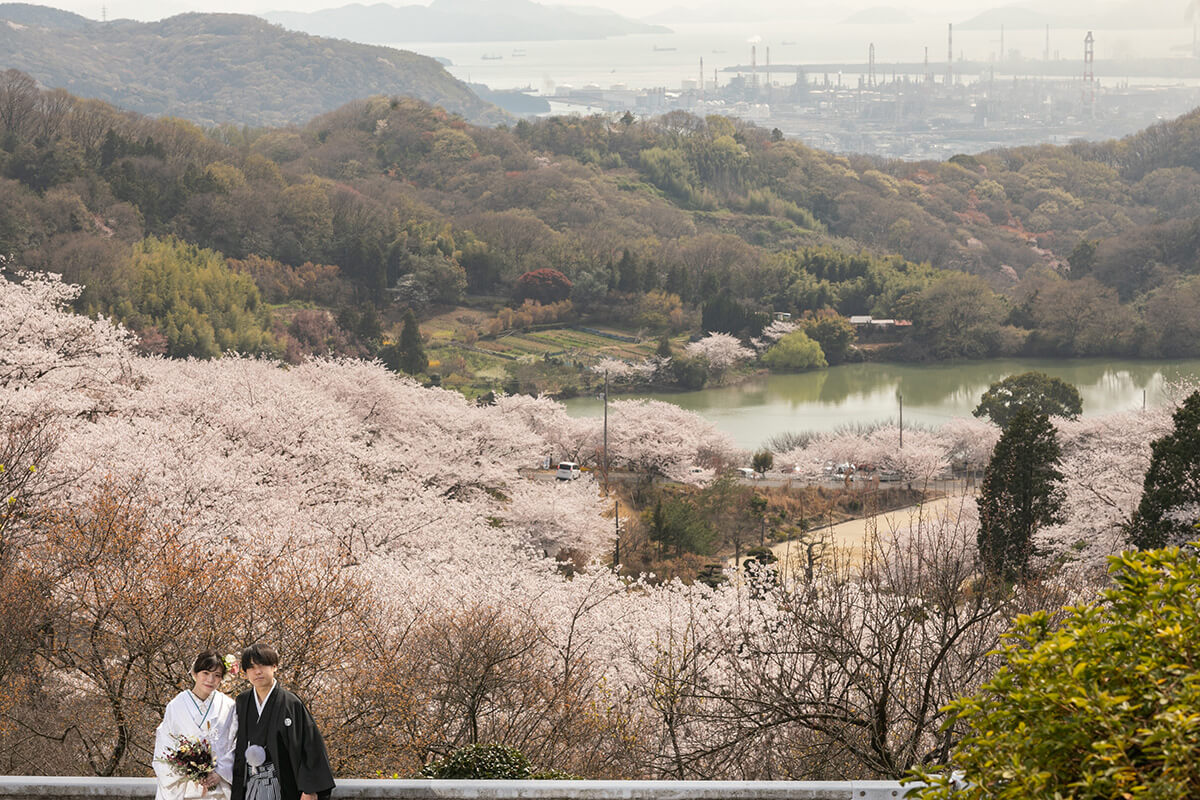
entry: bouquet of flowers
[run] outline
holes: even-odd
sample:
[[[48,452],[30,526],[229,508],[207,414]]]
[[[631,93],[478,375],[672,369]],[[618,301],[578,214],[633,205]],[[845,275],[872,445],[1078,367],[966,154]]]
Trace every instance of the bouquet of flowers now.
[[[167,751],[159,761],[169,766],[173,774],[190,781],[200,782],[215,770],[215,765],[211,745],[207,739],[179,736],[173,749]]]

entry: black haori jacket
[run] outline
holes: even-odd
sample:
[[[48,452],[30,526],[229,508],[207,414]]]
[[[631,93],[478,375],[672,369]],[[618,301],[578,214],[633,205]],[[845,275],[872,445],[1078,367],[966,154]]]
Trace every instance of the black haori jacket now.
[[[298,800],[302,792],[317,794],[320,800],[328,800],[335,785],[323,740],[311,715],[301,700],[277,683],[259,719],[253,688],[239,695],[236,700],[238,727],[233,770],[232,800],[244,800],[246,789],[246,748],[254,743],[265,748],[270,762],[275,764],[281,790],[281,800]]]

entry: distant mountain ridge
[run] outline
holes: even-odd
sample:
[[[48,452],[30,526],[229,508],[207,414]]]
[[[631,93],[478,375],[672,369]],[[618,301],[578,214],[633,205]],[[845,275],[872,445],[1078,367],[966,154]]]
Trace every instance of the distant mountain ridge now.
[[[255,126],[299,124],[357,98],[375,95],[408,95],[442,107],[480,125],[505,120],[505,113],[481,99],[433,59],[402,50],[317,37],[284,29],[255,16],[232,14],[184,14],[153,23],[119,20],[103,23],[66,12],[30,4],[0,3],[0,70],[13,68],[26,72],[44,86],[65,88],[75,95],[103,100],[119,107],[155,116],[177,116],[202,124],[236,123]]]
[[[371,5],[355,4],[308,13],[287,11],[271,12],[262,15],[265,19],[288,28],[313,34],[374,43],[417,42],[594,39],[637,33],[670,33],[668,28],[628,19],[601,8],[572,8],[544,5],[528,0],[436,0],[429,6],[412,5],[398,6],[381,3]]]
[[[1103,30],[1157,29],[1184,28],[1186,3],[1176,3],[1169,0],[1124,0],[1116,4],[1094,8],[1082,13],[1051,12],[1039,5],[1014,5],[989,8],[962,22],[956,23],[955,27],[962,30],[978,30],[997,29],[1002,25],[1011,30],[1032,30],[1046,27]]]

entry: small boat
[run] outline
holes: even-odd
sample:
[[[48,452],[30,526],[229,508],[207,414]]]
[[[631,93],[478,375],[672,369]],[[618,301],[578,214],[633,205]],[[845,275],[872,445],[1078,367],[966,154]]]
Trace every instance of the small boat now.
[[[481,56],[482,60],[502,60],[504,56],[497,54],[485,54]]]

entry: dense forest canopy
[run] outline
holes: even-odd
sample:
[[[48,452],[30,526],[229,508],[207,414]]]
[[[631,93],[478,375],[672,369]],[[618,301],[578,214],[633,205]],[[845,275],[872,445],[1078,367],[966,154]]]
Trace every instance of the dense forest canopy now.
[[[39,90],[30,77],[11,69],[0,80],[0,178],[7,201],[0,210],[0,249],[34,268],[58,271],[88,287],[82,307],[119,313],[132,288],[135,248],[150,235],[212,250],[252,277],[271,302],[314,302],[331,308],[400,305],[421,313],[472,294],[520,300],[517,280],[526,273],[552,268],[567,279],[575,313],[665,321],[672,313],[650,313],[655,302],[696,314],[723,292],[745,326],[725,332],[751,336],[766,312],[863,314],[914,321],[898,356],[916,358],[986,357],[1005,354],[1187,356],[1200,353],[1200,184],[1197,160],[1200,112],[1111,143],[1022,148],[915,164],[825,154],[743,121],[673,112],[655,119],[558,117],[495,128],[478,127],[417,100],[379,96],[357,100],[292,129],[203,128],[175,119],[151,120],[58,90]],[[277,348],[263,320],[232,338]],[[238,319],[254,317],[249,299]]]
[[[409,95],[443,107],[481,124],[493,124],[506,118],[502,111],[483,101],[432,58],[392,48],[319,37],[284,29],[251,15],[187,13],[148,24],[125,19],[99,23],[68,12],[28,4],[0,3],[0,68],[16,68],[30,74],[44,86],[64,87],[80,97],[97,99],[144,114],[177,116],[201,124],[298,125],[353,98],[383,93]]]

